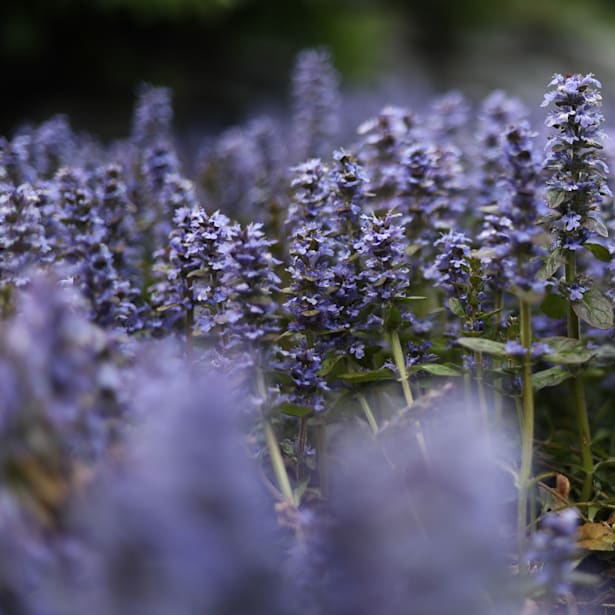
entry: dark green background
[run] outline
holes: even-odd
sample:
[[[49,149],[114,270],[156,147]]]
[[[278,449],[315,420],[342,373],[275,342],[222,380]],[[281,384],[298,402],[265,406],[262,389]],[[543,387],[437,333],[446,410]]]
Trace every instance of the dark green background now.
[[[346,90],[361,90],[367,99],[416,98],[452,87],[460,87],[476,97],[495,87],[504,87],[538,105],[545,85],[553,72],[594,71],[604,82],[607,99],[615,78],[615,3],[608,0],[416,0],[350,0],[346,1],[304,0],[66,0],[6,0],[0,3],[0,68],[2,72],[2,103],[0,107],[0,133],[9,135],[20,121],[38,121],[55,112],[69,112],[74,125],[111,138],[126,134],[136,84],[143,80],[174,87],[178,130],[213,130],[250,114],[282,105],[288,95],[288,77],[295,53],[303,47],[325,44],[332,50]]]

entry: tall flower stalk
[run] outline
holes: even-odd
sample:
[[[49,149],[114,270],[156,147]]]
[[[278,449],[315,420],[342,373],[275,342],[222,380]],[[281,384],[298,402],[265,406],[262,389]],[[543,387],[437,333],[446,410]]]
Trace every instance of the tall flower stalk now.
[[[590,299],[592,290],[579,276],[577,268],[577,251],[582,248],[593,234],[606,235],[606,229],[599,217],[598,209],[605,196],[611,196],[606,181],[608,168],[598,154],[603,136],[601,128],[604,118],[600,110],[601,102],[600,83],[592,74],[582,75],[578,74],[566,75],[556,74],[550,83],[555,88],[546,94],[542,107],[552,104],[556,107],[548,114],[546,124],[555,132],[549,137],[545,167],[551,175],[547,181],[549,206],[553,211],[551,230],[555,240],[555,250],[560,252],[565,267],[564,292],[568,299],[567,322],[568,337],[577,340],[581,338],[579,314],[588,315],[581,309],[586,293]],[[582,501],[588,501],[592,491],[593,467],[590,427],[582,373],[577,372],[573,380],[573,387],[583,467],[585,475],[581,495]],[[602,324],[591,317],[591,301],[589,324],[610,328],[613,316]]]

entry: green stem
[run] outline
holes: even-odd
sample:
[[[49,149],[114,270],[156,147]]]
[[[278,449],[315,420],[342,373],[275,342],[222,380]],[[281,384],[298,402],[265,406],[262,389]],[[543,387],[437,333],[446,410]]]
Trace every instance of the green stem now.
[[[367,420],[374,434],[378,433],[379,429],[371,408],[364,395],[358,392],[357,397],[360,404]]]
[[[409,379],[405,364],[405,360],[402,349],[398,331],[394,330],[390,334],[394,361],[399,372],[405,400],[408,408],[412,407],[414,403],[414,400],[409,383]]]
[[[591,495],[593,480],[593,458],[591,448],[591,434],[586,399],[584,383],[582,374],[578,373],[573,378],[572,385],[575,403],[577,425],[580,442],[583,469],[585,474],[581,494],[581,501],[588,501]],[[568,337],[575,339],[580,339],[580,325],[579,320],[572,306],[572,302],[569,301],[567,319]],[[576,278],[576,254],[572,251],[568,251],[565,269],[565,279],[568,284],[573,283]]]
[[[390,333],[391,338],[391,342],[394,360],[399,372],[406,403],[406,409],[411,408],[414,404],[414,400],[409,383],[409,379],[405,364],[405,360],[402,349],[398,331],[395,330]],[[427,446],[420,422],[417,418],[415,422],[416,432],[416,436],[420,451],[426,463],[428,463]]]
[[[521,464],[519,476],[518,523],[519,559],[519,569],[522,575],[525,571],[522,563],[525,550],[527,524],[528,491],[532,470],[533,444],[534,432],[534,398],[532,384],[531,346],[532,333],[531,324],[531,307],[529,303],[522,300],[520,305],[521,319],[521,343],[526,350],[522,364],[522,399],[523,419],[521,427]]]
[[[278,442],[267,419],[264,419],[264,430],[268,449],[273,469],[279,489],[287,501],[296,504],[294,495]],[[256,372],[256,383],[258,391],[263,400],[267,400],[267,388],[264,373],[262,369],[257,367]]]
[[[291,503],[295,503],[294,495],[278,443],[275,437],[270,424],[265,421],[264,428],[267,445],[272,464],[273,470],[280,490],[283,496]]]

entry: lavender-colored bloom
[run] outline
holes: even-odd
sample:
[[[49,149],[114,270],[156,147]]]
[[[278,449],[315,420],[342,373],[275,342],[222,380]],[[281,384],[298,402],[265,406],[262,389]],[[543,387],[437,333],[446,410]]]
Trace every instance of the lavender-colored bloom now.
[[[459,151],[452,147],[437,147],[417,143],[406,150],[403,160],[403,173],[399,196],[399,209],[408,216],[408,234],[412,241],[424,246],[431,244],[436,238],[437,232],[451,228],[453,221],[463,209],[463,203],[461,199],[459,177],[461,171]]]
[[[173,112],[171,104],[171,92],[168,88],[154,87],[148,84],[142,84],[138,91],[138,98],[133,117],[132,130],[132,141],[139,148],[149,147],[161,141],[169,141],[171,137],[171,126],[173,118]]]
[[[35,516],[22,508],[16,498],[3,487],[0,498],[0,612],[7,615],[46,615],[55,611],[55,606],[50,605],[40,590],[51,568],[52,556],[51,549],[44,539]]]
[[[63,115],[58,115],[43,123],[35,129],[32,138],[31,151],[32,163],[37,173],[39,178],[50,179],[59,169],[73,163],[77,146],[67,117]]]
[[[54,178],[52,186],[52,197],[56,206],[56,216],[62,225],[62,236],[53,239],[59,243],[55,246],[57,258],[65,259],[73,263],[85,257],[89,248],[98,244],[102,241],[105,233],[103,222],[96,207],[95,199],[86,176],[81,170],[67,167],[60,170]]]
[[[455,141],[463,130],[468,124],[470,112],[470,107],[467,101],[461,92],[454,90],[443,95],[438,98],[432,103],[431,112],[427,120],[430,136],[437,143],[450,143]]]
[[[287,270],[291,277],[290,296],[284,307],[293,316],[289,326],[292,330],[321,332],[328,330],[334,330],[337,325],[340,309],[335,303],[331,291],[333,287],[333,277],[332,268],[335,261],[336,247],[335,239],[330,231],[323,230],[315,220],[296,229],[290,242],[289,253],[290,258]]]
[[[66,168],[60,170],[54,179],[52,193],[57,205],[56,217],[60,224],[58,236],[53,238],[55,257],[63,266],[68,279],[72,281],[90,301],[92,308],[92,317],[98,322],[106,326],[118,326],[133,330],[140,329],[142,325],[139,314],[139,291],[129,279],[122,279],[115,266],[113,254],[106,243],[108,230],[105,226],[95,195],[95,188],[90,187],[89,177],[80,170]]]
[[[358,276],[361,292],[365,305],[373,306],[368,319],[370,327],[381,330],[383,312],[385,308],[404,295],[410,284],[410,274],[406,252],[407,243],[402,214],[388,212],[380,217],[375,214],[363,214],[361,218],[361,231],[353,246],[360,257],[360,270]]]
[[[478,237],[482,245],[492,249],[493,255],[487,258],[490,277],[490,284],[496,291],[517,290],[539,294],[544,291],[545,282],[538,279],[537,274],[542,264],[541,258],[545,253],[543,232],[538,222],[539,217],[545,213],[539,186],[539,169],[533,149],[534,134],[526,121],[519,124],[509,126],[502,136],[502,144],[503,152],[502,163],[504,175],[498,184],[499,190],[499,213],[485,216],[482,230]]]
[[[15,187],[26,182],[32,182],[35,178],[35,170],[30,166],[29,153],[30,137],[27,135],[18,136],[11,141],[3,137],[0,137],[0,182],[13,184]]]
[[[391,207],[395,206],[394,199],[400,189],[403,175],[402,168],[402,161],[405,150],[416,141],[415,129],[417,124],[417,118],[411,111],[402,108],[387,106],[376,117],[366,121],[358,129],[360,139],[358,147],[358,158],[370,179],[370,192],[375,194],[370,203],[375,207]]]
[[[40,200],[39,193],[30,185],[24,184],[16,188],[6,184],[0,186],[0,289],[11,285],[18,287],[26,284],[29,280],[27,268],[35,264],[41,264],[49,260],[49,253],[51,249],[45,237],[45,229],[41,223]]]
[[[329,52],[324,49],[310,49],[300,53],[297,57],[292,79],[293,116],[292,129],[293,159],[299,162],[309,158],[326,156],[339,129],[340,96],[339,91],[339,77],[332,64]]]
[[[582,300],[584,295],[589,289],[587,286],[584,286],[576,282],[573,282],[567,286],[570,301],[574,302]]]
[[[333,202],[332,206],[336,224],[336,230],[340,233],[346,234],[351,240],[356,233],[360,224],[359,219],[363,209],[366,197],[365,188],[368,181],[361,167],[352,155],[343,150],[335,150],[333,157],[336,165],[331,172],[331,179],[334,189],[332,196]]]
[[[450,300],[455,299],[456,303],[454,308],[450,302],[449,306],[455,314],[461,318],[464,330],[473,332],[482,331],[484,324],[484,315],[488,310],[486,289],[488,280],[485,270],[485,263],[472,253],[470,240],[465,234],[452,231],[437,240],[435,245],[439,250],[433,264],[425,269],[424,274],[425,278],[433,280],[435,285],[444,289]],[[463,315],[458,312],[463,309]]]
[[[471,250],[471,239],[464,234],[451,231],[447,234],[442,236],[435,244],[440,250],[432,266],[424,272],[425,277],[434,281],[434,285],[444,288],[448,292],[455,292],[456,287],[462,287],[468,283],[470,270],[469,262]]]
[[[547,182],[549,190],[549,206],[553,211],[554,219],[551,229],[555,237],[555,245],[569,251],[577,251],[600,226],[599,208],[604,199],[611,196],[606,180],[609,169],[598,153],[602,146],[603,134],[600,127],[604,121],[600,108],[601,104],[600,83],[592,74],[584,75],[577,74],[567,75],[556,74],[549,85],[556,88],[546,94],[542,106],[554,104],[555,108],[547,116],[546,124],[555,131],[548,139],[545,168],[549,175]]]
[[[257,347],[269,335],[277,331],[276,304],[274,294],[279,288],[280,280],[274,270],[279,261],[274,258],[270,250],[275,241],[267,238],[263,232],[261,224],[249,224],[238,231],[229,242],[223,245],[224,267],[221,277],[221,282],[224,298],[220,305],[220,310],[214,320],[221,326],[230,346],[243,345],[249,348]]]
[[[117,353],[111,340],[104,331],[87,321],[79,299],[68,290],[60,288],[54,280],[39,278],[33,280],[27,292],[20,295],[15,316],[6,323],[0,336],[0,377],[3,394],[0,399],[0,437],[3,443],[1,449],[3,458],[22,455],[26,451],[51,472],[65,472],[70,454],[88,457],[99,455],[115,438],[124,407],[121,391],[121,376],[117,364]]]
[[[138,260],[140,256],[139,243],[140,233],[136,226],[136,208],[130,199],[122,168],[115,164],[110,164],[103,169],[98,188],[98,208],[106,229],[106,242],[113,255],[114,265],[120,275],[133,279],[137,277]]]
[[[428,464],[412,444],[415,434],[405,425],[397,425],[393,433],[384,433],[377,441],[362,434],[347,432],[337,447],[336,463],[331,464],[330,495],[327,508],[323,513],[305,511],[301,521],[305,543],[298,546],[291,564],[291,572],[303,585],[299,599],[309,613],[345,615],[404,615],[408,613],[493,615],[494,609],[499,613],[515,613],[520,609],[503,591],[510,585],[503,540],[499,545],[498,525],[505,511],[502,482],[493,475],[494,461],[490,459],[489,447],[470,435],[468,424],[461,424],[458,419],[437,424],[427,443]]]
[[[171,381],[136,383],[155,390],[154,404],[144,409],[150,420],[130,440],[126,455],[129,462],[123,469],[108,468],[76,508],[71,527],[82,539],[84,559],[77,578],[69,578],[57,592],[64,595],[64,612],[68,615],[84,613],[95,615],[166,615],[170,613],[209,613],[219,615],[254,614],[280,615],[292,612],[284,599],[286,588],[282,579],[283,543],[275,522],[274,511],[253,462],[246,453],[246,444],[238,428],[237,409],[246,403],[223,388],[224,379],[218,374],[216,386],[212,376],[199,375],[200,385],[195,385],[195,379],[176,374]]]
[[[324,228],[331,225],[333,212],[332,199],[333,185],[329,175],[329,169],[318,159],[311,159],[306,162],[292,168],[293,177],[291,181],[291,187],[293,191],[293,197],[288,212],[285,225],[291,231],[296,230],[303,224],[309,224],[316,221]]]
[[[478,146],[477,154],[479,158],[478,185],[478,197],[480,206],[495,206],[499,200],[499,188],[500,180],[504,174],[506,164],[504,159],[503,142],[503,133],[510,124],[515,124],[525,118],[527,112],[519,100],[508,97],[502,90],[496,90],[485,99],[481,105],[478,118],[477,136]]]
[[[526,558],[528,562],[535,561],[541,563],[541,567],[533,579],[544,588],[547,593],[560,596],[570,591],[575,564],[574,559],[577,553],[576,536],[579,515],[576,509],[569,508],[559,513],[551,513],[546,516],[542,523],[541,527],[533,536]]]
[[[206,193],[207,201],[216,208],[240,220],[263,222],[274,216],[277,203],[281,196],[286,172],[286,153],[278,128],[274,122],[268,118],[264,117],[253,120],[245,126],[234,127],[225,131],[213,144],[206,148],[199,165],[200,181]]]
[[[287,350],[280,349],[281,359],[276,363],[276,368],[289,375],[292,381],[292,385],[288,391],[282,395],[282,400],[301,406],[312,408],[316,413],[325,410],[325,395],[329,388],[324,377],[319,374],[323,364],[323,358],[316,348],[309,346],[305,337],[301,337],[298,343]]]
[[[174,217],[174,230],[170,233],[168,250],[159,256],[159,260],[155,268],[160,278],[152,290],[153,303],[163,309],[162,316],[165,329],[169,329],[190,311],[197,330],[203,333],[209,333],[216,325],[214,318],[226,296],[221,280],[226,260],[226,246],[238,232],[238,227],[230,222],[227,217],[219,212],[215,212],[210,216],[192,201],[188,201],[177,207]]]

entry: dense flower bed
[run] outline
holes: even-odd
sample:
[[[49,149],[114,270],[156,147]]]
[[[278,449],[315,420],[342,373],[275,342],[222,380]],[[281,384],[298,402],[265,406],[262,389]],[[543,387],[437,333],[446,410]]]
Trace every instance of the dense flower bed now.
[[[173,138],[171,93],[162,87],[141,87],[128,140],[106,146],[72,130],[64,116],[21,129],[0,145],[0,611],[15,614],[350,614],[555,612],[562,604],[599,607],[609,592],[604,562],[588,577],[582,567],[612,549],[613,369],[614,217],[599,84],[593,75],[555,75],[545,96],[546,132],[534,133],[524,104],[497,91],[475,109],[456,91],[418,112],[390,106],[362,124],[342,149],[337,141],[342,105],[337,74],[324,50],[308,50],[297,58],[291,121],[257,118],[206,143],[196,160],[188,159]],[[603,586],[585,590],[587,580]]]

